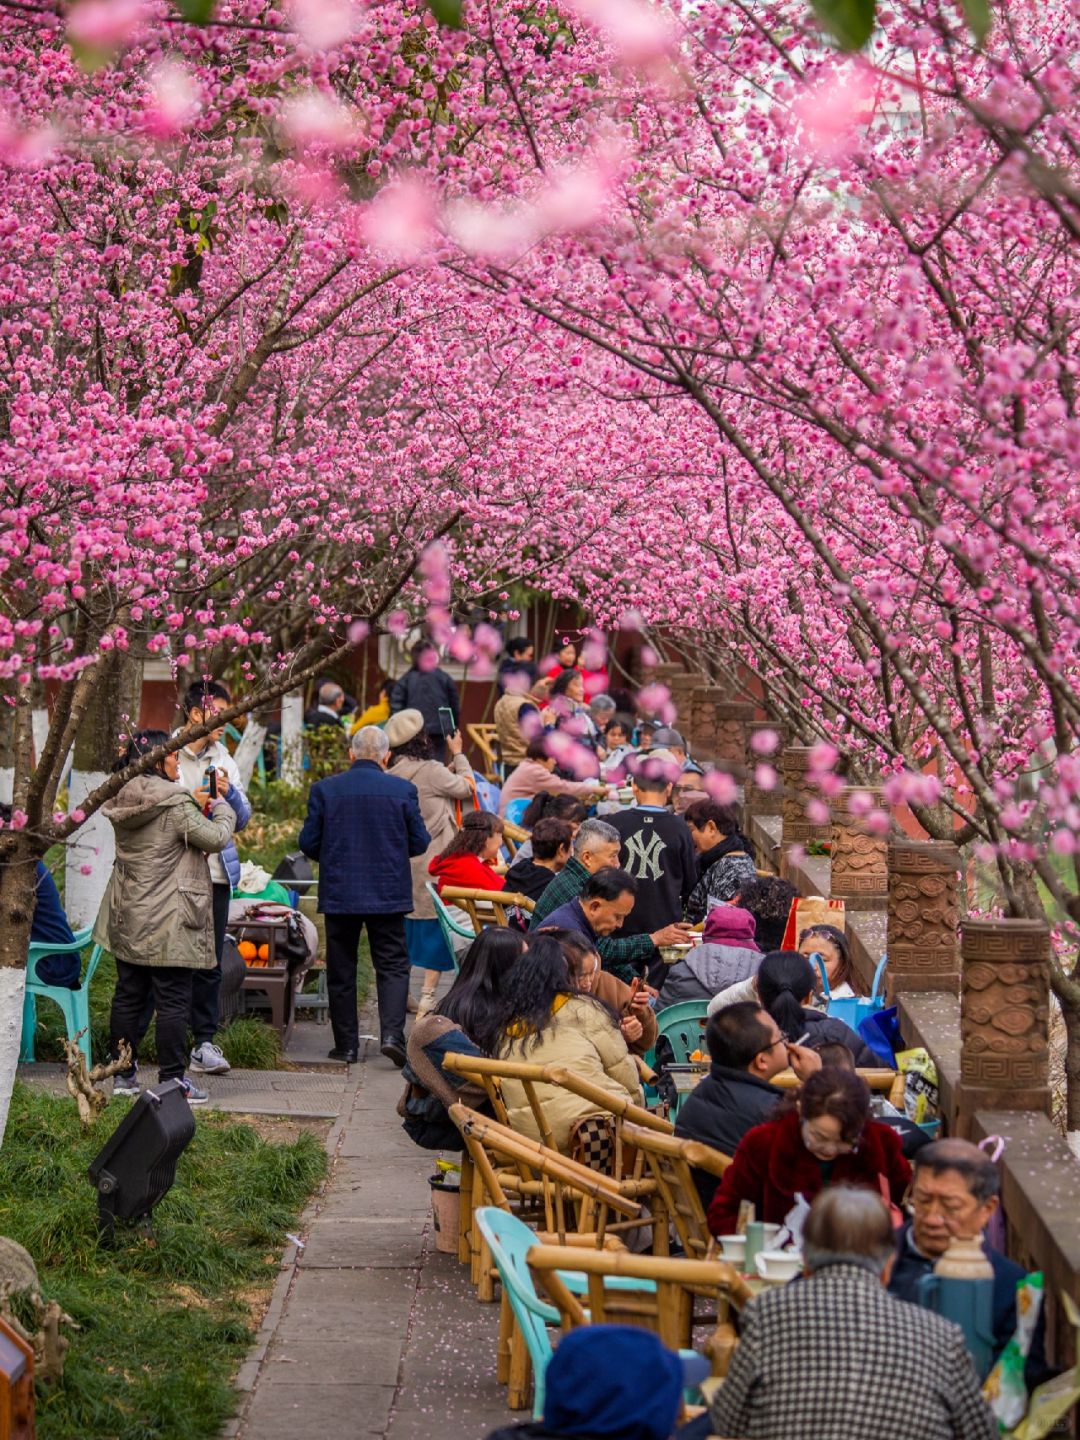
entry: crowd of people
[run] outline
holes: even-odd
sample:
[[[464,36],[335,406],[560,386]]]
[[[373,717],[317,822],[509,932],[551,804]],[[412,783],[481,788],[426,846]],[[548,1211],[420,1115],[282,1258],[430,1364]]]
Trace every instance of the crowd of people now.
[[[583,671],[569,644],[542,676],[527,642],[512,642],[500,667],[496,718],[505,773],[498,804],[485,803],[462,747],[458,694],[429,641],[417,644],[411,668],[352,726],[341,686],[321,684],[308,726],[340,726],[349,744],[349,766],[312,784],[299,848],[319,865],[318,906],[324,921],[333,1059],[358,1060],[357,967],[361,935],[366,931],[375,975],[380,1051],[404,1072],[399,1114],[408,1136],[428,1150],[461,1148],[449,1110],[458,1100],[486,1113],[488,1094],[446,1062],[461,1054],[560,1066],[615,1098],[645,1104],[638,1057],[658,1054],[658,1012],[688,999],[707,1007],[708,1070],[680,1106],[674,1132],[731,1158],[723,1173],[693,1171],[709,1230],[719,1243],[735,1234],[749,1207],[761,1223],[783,1225],[804,1206],[803,1277],[748,1304],[733,1362],[698,1435],[984,1439],[996,1433],[959,1328],[909,1303],[954,1236],[983,1237],[997,1207],[997,1167],[965,1140],[933,1141],[903,1117],[876,1118],[861,1069],[878,1063],[862,1037],[822,1006],[822,969],[833,998],[854,995],[850,947],[842,927],[814,923],[784,945],[795,888],[760,871],[735,806],[718,803],[678,732],[635,715],[628,698],[610,699],[607,674]],[[188,1072],[228,1070],[216,1041],[222,944],[238,865],[234,837],[252,811],[218,728],[161,758],[104,807],[116,834],[116,863],[94,932],[118,961],[110,1046],[136,1052],[151,1017],[156,1015],[160,1077],[179,1081],[193,1104],[206,1096]],[[658,1361],[671,1375],[662,1406],[658,1379],[633,1430],[614,1401],[580,1390],[560,1421],[559,1379],[598,1347],[654,1343],[596,1330],[565,1338],[555,1354],[544,1421],[515,1433],[670,1437],[679,1418],[678,1362]],[[595,1159],[597,1105],[569,1088],[502,1080],[508,1123],[538,1140],[537,1100],[557,1149],[581,1160]],[[1016,1327],[1018,1267],[986,1244],[994,1279],[994,1345],[1000,1354]],[[508,896],[520,905],[509,922],[473,933],[459,891]],[[230,699],[223,686],[203,683],[184,696],[183,723],[194,729],[212,720]],[[121,765],[163,746],[167,733],[143,730],[129,741]],[[1047,1375],[1041,1323],[1026,1360],[1031,1384]],[[122,1094],[139,1092],[135,1063],[116,1083]],[[42,926],[53,925],[47,884],[42,884]],[[412,969],[422,976],[414,1005],[409,991]],[[795,1089],[772,1083],[792,1069]],[[440,909],[462,933],[449,936]]]

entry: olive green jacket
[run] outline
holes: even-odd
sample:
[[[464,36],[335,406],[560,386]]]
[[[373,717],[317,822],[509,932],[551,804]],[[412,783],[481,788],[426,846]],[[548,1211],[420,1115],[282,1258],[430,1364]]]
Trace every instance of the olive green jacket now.
[[[210,818],[204,815],[189,791],[158,775],[134,777],[102,810],[115,829],[116,856],[113,871],[95,925],[93,939],[121,960],[137,965],[211,969],[215,963],[211,878],[206,854],[223,850],[232,836],[236,815],[225,799],[215,800]]]

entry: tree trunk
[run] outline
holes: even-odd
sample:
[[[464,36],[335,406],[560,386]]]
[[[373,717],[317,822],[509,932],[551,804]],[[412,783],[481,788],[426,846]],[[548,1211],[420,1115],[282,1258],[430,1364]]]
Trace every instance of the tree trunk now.
[[[7,698],[12,692],[11,681],[0,681],[0,803],[11,804],[13,796],[15,757],[15,707],[7,703]]]
[[[1080,986],[1069,985],[1070,994],[1062,995],[1059,987],[1058,994],[1066,1029],[1066,1051],[1065,1064],[1066,1086],[1066,1138],[1073,1153],[1080,1161]]]
[[[137,708],[141,694],[141,663],[124,656],[118,665],[108,671],[96,685],[75,742],[74,761],[69,782],[69,809],[74,809],[105,780],[122,747],[120,738],[138,727],[129,720]],[[110,875],[115,853],[113,828],[108,820],[98,811],[73,833],[67,841],[65,872],[65,907],[70,923],[76,931],[94,922]]]
[[[250,787],[253,771],[267,734],[267,727],[259,723],[252,715],[248,721],[234,755],[234,759],[240,774],[242,786],[246,790]]]
[[[298,788],[303,782],[303,691],[297,690],[284,695],[281,702],[281,720],[279,776],[283,783]]]
[[[32,838],[28,833],[7,831],[0,847],[0,1144],[3,1138],[20,1050],[26,974],[25,968],[36,893],[36,862],[38,858]]]

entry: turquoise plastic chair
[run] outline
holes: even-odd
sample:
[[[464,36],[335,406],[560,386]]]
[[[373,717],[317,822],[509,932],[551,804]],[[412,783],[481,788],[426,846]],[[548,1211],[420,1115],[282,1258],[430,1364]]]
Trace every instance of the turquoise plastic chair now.
[[[478,1208],[475,1217],[503,1284],[516,1321],[524,1337],[534,1375],[534,1420],[542,1419],[546,1368],[553,1352],[546,1325],[560,1325],[560,1313],[538,1296],[527,1262],[528,1250],[538,1243],[536,1234],[525,1222],[511,1212],[490,1206]],[[633,1277],[605,1277],[605,1289],[655,1292],[655,1282]],[[572,1294],[585,1295],[588,1291],[588,1278],[584,1273],[559,1271],[559,1276]]]
[[[504,813],[503,818],[516,825],[521,825],[524,814],[531,802],[531,797],[522,797],[509,802]]]
[[[89,1009],[89,988],[102,952],[101,945],[94,945],[80,988],[74,990],[50,985],[37,977],[37,964],[48,955],[81,952],[91,940],[92,926],[76,934],[73,942],[66,944],[47,942],[29,944],[22,1025],[21,1062],[35,1061],[35,1036],[37,1021],[37,999],[49,999],[59,1006],[64,1016],[67,1037],[70,1041],[81,1031],[85,1031],[79,1042],[89,1068],[92,1062]]]
[[[657,1014],[658,1037],[666,1037],[674,1054],[674,1063],[685,1064],[689,1062],[690,1052],[699,1048],[702,1037],[701,1022],[707,1018],[708,1000],[695,1000],[682,1002],[669,1006]]]
[[[537,1242],[535,1233],[521,1219],[508,1212],[491,1206],[478,1208],[474,1217],[491,1254],[528,1352],[534,1379],[533,1417],[536,1421],[543,1417],[546,1369],[554,1351],[546,1326],[560,1324],[559,1312],[538,1297],[525,1257],[528,1251]]]
[[[433,901],[438,922],[453,963],[455,972],[459,971],[459,958],[454,943],[454,936],[469,940],[470,945],[477,936],[471,927],[464,927],[454,919],[445,903],[441,899],[435,882],[427,881],[426,887]]]

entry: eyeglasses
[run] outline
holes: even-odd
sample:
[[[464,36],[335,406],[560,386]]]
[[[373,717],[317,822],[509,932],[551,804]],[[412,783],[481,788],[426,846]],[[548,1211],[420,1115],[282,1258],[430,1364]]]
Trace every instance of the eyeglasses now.
[[[757,1058],[760,1055],[769,1053],[779,1045],[786,1045],[786,1039],[781,1035],[771,1042],[769,1046],[764,1047],[757,1052],[753,1058]]]

